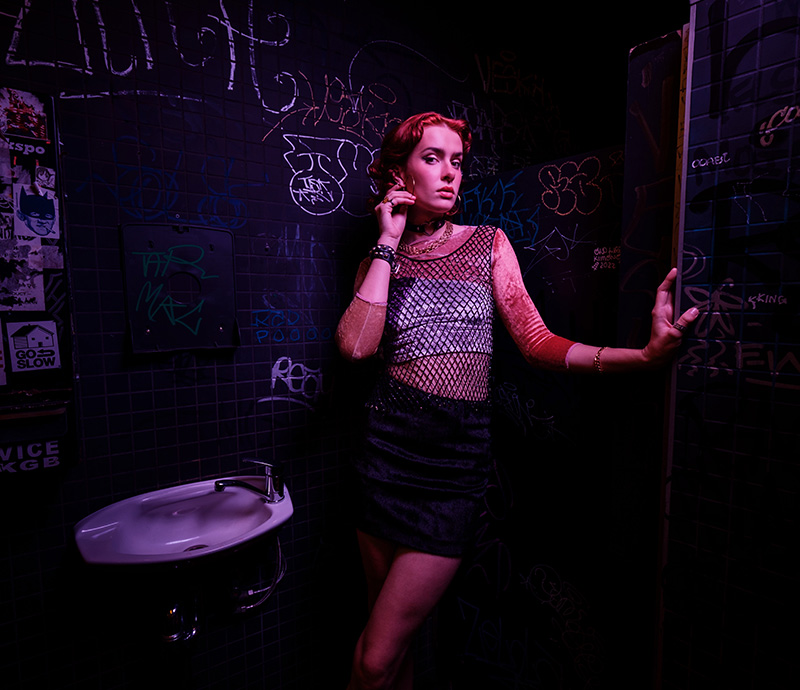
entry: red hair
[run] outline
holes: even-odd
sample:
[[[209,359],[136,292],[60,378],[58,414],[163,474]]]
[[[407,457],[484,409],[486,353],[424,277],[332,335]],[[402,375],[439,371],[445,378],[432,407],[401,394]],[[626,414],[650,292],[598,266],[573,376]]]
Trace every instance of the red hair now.
[[[420,140],[426,127],[444,125],[458,134],[462,142],[464,156],[470,151],[472,138],[468,123],[464,120],[448,118],[435,112],[426,112],[411,116],[388,132],[384,138],[379,156],[369,166],[368,171],[378,190],[373,201],[382,199],[390,187],[396,183],[394,173],[405,164],[408,157]]]

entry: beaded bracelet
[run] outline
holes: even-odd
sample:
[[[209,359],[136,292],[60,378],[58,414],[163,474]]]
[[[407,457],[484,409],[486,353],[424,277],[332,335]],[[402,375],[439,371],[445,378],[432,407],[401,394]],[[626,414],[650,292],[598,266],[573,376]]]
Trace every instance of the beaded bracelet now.
[[[369,255],[371,259],[379,259],[387,262],[392,268],[395,260],[395,250],[388,245],[378,244],[370,250]]]
[[[600,356],[602,352],[606,347],[604,346],[599,348],[594,357],[594,367],[598,373],[603,374],[602,364],[601,366]]]

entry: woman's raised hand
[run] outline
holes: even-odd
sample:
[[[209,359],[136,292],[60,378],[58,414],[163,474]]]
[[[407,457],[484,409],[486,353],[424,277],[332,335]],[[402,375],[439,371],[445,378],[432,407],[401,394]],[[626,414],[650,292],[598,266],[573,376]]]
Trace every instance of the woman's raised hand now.
[[[388,190],[383,199],[376,207],[375,212],[378,220],[381,242],[391,241],[398,244],[404,231],[409,207],[415,203],[415,196],[407,190],[402,180],[396,178],[397,182]]]
[[[683,334],[699,315],[697,308],[692,307],[685,311],[678,319],[673,321],[674,313],[674,285],[678,274],[677,268],[673,268],[659,286],[656,293],[655,303],[651,313],[652,319],[650,340],[643,350],[646,360],[656,364],[663,363],[672,357],[681,343]]]

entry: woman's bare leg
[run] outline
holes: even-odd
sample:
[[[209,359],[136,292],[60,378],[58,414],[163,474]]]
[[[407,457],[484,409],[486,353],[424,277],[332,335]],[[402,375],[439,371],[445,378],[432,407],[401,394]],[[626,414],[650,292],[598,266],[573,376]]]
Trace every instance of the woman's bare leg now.
[[[397,548],[395,543],[357,531],[358,541],[367,585],[368,611],[371,613],[378,596],[392,564]],[[409,650],[404,656],[394,684],[394,690],[412,690],[414,677],[413,651]]]
[[[380,591],[392,565],[397,547],[395,543],[357,531],[358,542],[366,581],[369,613],[371,612]]]
[[[370,616],[356,646],[349,690],[388,689],[410,688],[412,679],[409,649],[413,637],[443,595],[458,570],[460,559],[426,554],[403,547],[395,547],[389,542],[361,534],[359,536],[371,600]]]

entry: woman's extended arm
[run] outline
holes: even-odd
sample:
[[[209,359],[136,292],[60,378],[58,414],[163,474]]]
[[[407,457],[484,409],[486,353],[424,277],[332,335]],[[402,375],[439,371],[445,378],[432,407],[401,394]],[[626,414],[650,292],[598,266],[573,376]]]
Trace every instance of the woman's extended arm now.
[[[546,327],[524,284],[517,259],[511,244],[504,233],[498,229],[495,235],[492,254],[493,296],[500,316],[509,333],[527,361],[534,366],[554,370],[567,370],[567,355],[576,344],[572,341],[553,334]]]
[[[681,343],[682,331],[673,324],[673,288],[678,269],[672,269],[658,289],[652,315],[651,338],[643,349],[592,346],[573,342],[552,334],[543,323],[524,285],[517,260],[510,242],[502,231],[498,231],[494,240],[493,260],[494,294],[499,313],[509,332],[527,360],[535,365],[553,369],[568,369],[574,372],[593,372],[614,373],[655,368],[667,364]],[[685,328],[697,318],[699,312],[692,307],[678,319],[677,324]]]
[[[580,344],[576,345],[569,354],[569,369],[577,371],[589,371],[593,370],[610,373],[657,368],[665,365],[672,359],[681,343],[683,332],[700,314],[693,306],[673,322],[674,310],[674,300],[673,289],[677,274],[677,268],[672,268],[658,288],[654,306],[651,312],[652,319],[650,340],[643,349],[620,348],[599,348]]]

